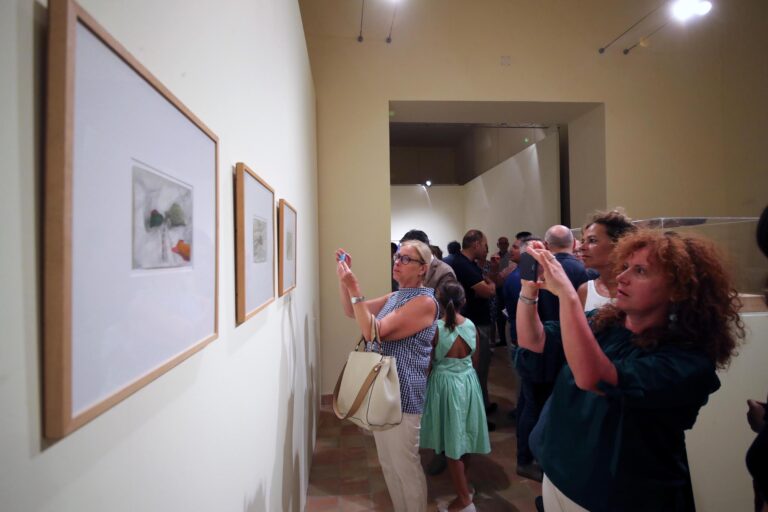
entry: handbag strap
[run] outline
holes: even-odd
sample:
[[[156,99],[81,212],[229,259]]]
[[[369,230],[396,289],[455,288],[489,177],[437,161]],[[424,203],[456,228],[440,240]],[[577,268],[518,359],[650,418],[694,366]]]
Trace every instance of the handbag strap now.
[[[382,343],[380,337],[375,315],[371,314],[371,331],[370,336],[371,350],[375,351],[376,344],[378,343],[379,348],[378,353],[382,354]]]
[[[382,366],[382,362],[378,362],[371,370],[362,385],[347,413],[345,414],[341,413],[338,408],[338,401],[337,401],[341,383],[346,367],[346,362],[342,369],[336,383],[333,394],[333,402],[332,404],[335,415],[340,419],[345,419],[355,414],[362,403]]]

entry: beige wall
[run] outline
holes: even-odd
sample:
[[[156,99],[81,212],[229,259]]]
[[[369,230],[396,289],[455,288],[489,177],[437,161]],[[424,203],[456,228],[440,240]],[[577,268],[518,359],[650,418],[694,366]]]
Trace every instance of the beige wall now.
[[[42,95],[46,9],[30,0],[0,1],[0,148],[3,185],[0,189],[1,232],[0,241],[0,411],[0,509],[4,512],[58,511],[224,511],[303,510],[316,423],[318,392],[317,338],[318,332],[317,197],[315,123],[315,98],[299,10],[295,2],[234,0],[223,2],[81,0],[81,4],[220,137],[219,168],[220,190],[219,338],[194,356],[67,437],[46,448],[41,441],[40,334],[41,243],[38,233],[44,199],[39,196],[41,172]],[[235,329],[233,190],[232,170],[237,161],[244,161],[298,210],[298,286],[291,294],[277,300],[245,324]]]
[[[589,213],[608,207],[606,190],[605,119],[605,109],[603,105],[572,121],[568,125],[569,153],[569,176],[571,227],[582,227]]]

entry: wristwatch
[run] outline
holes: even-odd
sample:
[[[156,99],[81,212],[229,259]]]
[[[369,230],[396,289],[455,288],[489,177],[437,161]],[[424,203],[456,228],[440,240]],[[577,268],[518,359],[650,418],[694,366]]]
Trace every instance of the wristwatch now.
[[[538,301],[538,297],[534,298],[525,297],[524,295],[520,294],[519,297],[519,301],[520,301],[527,305],[536,305]]]
[[[354,304],[361,302],[363,302],[366,300],[364,296],[351,296],[350,299],[351,303]]]

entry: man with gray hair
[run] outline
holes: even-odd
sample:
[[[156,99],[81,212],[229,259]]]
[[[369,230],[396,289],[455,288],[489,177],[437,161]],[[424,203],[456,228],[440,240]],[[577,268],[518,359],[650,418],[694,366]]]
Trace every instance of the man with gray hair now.
[[[560,263],[575,289],[588,280],[587,274],[583,263],[573,255],[576,242],[569,227],[562,225],[554,225],[545,232],[544,244]],[[559,301],[556,296],[546,290],[542,290],[538,299],[538,310],[542,322],[552,320],[559,320]]]

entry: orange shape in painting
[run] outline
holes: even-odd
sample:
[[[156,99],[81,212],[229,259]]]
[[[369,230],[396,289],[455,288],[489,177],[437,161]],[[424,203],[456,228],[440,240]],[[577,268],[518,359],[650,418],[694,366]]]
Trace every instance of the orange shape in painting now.
[[[190,261],[191,251],[191,245],[184,242],[184,240],[179,240],[176,245],[176,246],[172,248],[172,251],[180,256],[186,261]]]

